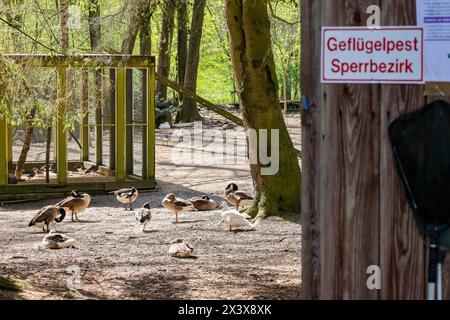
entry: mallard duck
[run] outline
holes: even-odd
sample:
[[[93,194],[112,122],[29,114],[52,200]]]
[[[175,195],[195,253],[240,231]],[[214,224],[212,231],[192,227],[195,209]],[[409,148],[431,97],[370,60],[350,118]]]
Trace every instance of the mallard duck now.
[[[52,230],[46,235],[42,241],[44,248],[53,249],[71,248],[75,247],[76,242],[75,239],[68,237],[64,234],[58,233],[54,230]]]
[[[162,202],[163,207],[176,214],[176,221],[178,224],[178,216],[179,212],[186,211],[196,211],[196,209],[193,205],[193,204],[188,201],[178,198],[172,193],[171,193],[167,195],[166,196]]]
[[[150,204],[151,203],[147,202],[143,205],[143,207],[138,210],[135,215],[136,220],[143,226],[142,232],[145,232],[146,226],[150,221],[152,216],[151,215],[151,209]]]
[[[237,208],[238,210],[240,205],[244,206],[252,204],[254,199],[252,195],[250,193],[243,191],[239,190],[237,185],[233,183],[231,183],[226,187],[225,192],[225,196],[226,198],[231,204],[236,206],[236,210]]]
[[[87,193],[81,194],[77,191],[75,190],[71,192],[71,196],[70,196],[56,204],[58,206],[66,209],[67,210],[71,211],[72,215],[71,218],[72,222],[75,222],[74,217],[75,214],[76,221],[80,221],[77,216],[77,213],[79,213],[83,211],[89,206],[91,199],[90,195],[86,194]]]
[[[32,226],[40,228],[45,232],[45,231],[49,232],[49,224],[55,221],[59,223],[63,221],[67,212],[63,208],[56,206],[47,206],[42,208],[34,217],[30,222],[28,226],[30,227]],[[47,230],[45,230],[45,226],[47,226]]]
[[[116,195],[117,200],[124,205],[129,204],[129,207],[130,211],[133,211],[132,204],[138,197],[139,194],[137,189],[133,187],[131,188],[126,188],[115,191],[110,192],[110,194],[112,194]],[[124,209],[127,210],[126,206]]]
[[[191,256],[194,250],[192,246],[188,243],[186,243],[181,239],[177,239],[173,241],[171,246],[170,246],[168,254],[173,257],[182,258],[186,258]]]
[[[205,211],[212,210],[216,208],[216,204],[214,200],[210,199],[207,195],[204,195],[200,197],[194,197],[188,200],[191,204],[192,203],[195,208],[199,211]]]
[[[259,224],[259,220],[258,220],[254,223],[252,223],[245,218],[245,216],[238,211],[234,209],[230,209],[228,206],[227,202],[223,201],[219,206],[219,208],[222,208],[221,217],[223,222],[224,222],[229,226],[229,230],[232,231],[240,227],[247,227],[251,229],[255,230],[257,225]]]

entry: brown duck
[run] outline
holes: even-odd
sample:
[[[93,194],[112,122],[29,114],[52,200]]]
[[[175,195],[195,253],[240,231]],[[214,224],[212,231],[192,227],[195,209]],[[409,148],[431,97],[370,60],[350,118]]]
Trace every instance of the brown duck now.
[[[188,200],[188,201],[192,203],[195,208],[199,211],[206,211],[213,210],[217,207],[215,201],[211,199],[206,195],[204,195],[200,197],[194,197]]]
[[[56,204],[58,206],[64,208],[72,212],[71,220],[74,222],[77,221],[81,221],[78,218],[77,213],[79,213],[83,211],[89,206],[91,199],[90,195],[86,194],[81,194],[77,191],[75,190],[71,192],[71,194],[72,195]],[[74,219],[74,214],[76,219],[75,221]]]
[[[233,183],[231,183],[226,187],[225,192],[225,196],[229,203],[236,206],[236,209],[239,209],[240,204],[242,206],[250,205],[252,204],[254,199],[252,195],[250,193],[240,190],[239,189],[237,185]]]

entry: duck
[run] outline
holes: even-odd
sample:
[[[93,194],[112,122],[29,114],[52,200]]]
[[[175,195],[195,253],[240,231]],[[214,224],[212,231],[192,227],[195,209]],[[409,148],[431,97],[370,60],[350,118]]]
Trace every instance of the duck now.
[[[49,232],[49,224],[55,221],[59,223],[63,221],[67,212],[62,208],[58,206],[51,205],[51,206],[42,207],[29,223],[28,227],[35,227],[42,228],[43,232]],[[47,230],[45,230],[45,226],[47,226]]]
[[[151,212],[151,207],[149,202],[147,202],[136,212],[135,217],[137,221],[137,222],[143,226],[142,231],[143,232],[145,232],[146,228],[146,225],[150,222],[152,217]]]
[[[93,175],[93,174],[97,173],[98,169],[99,171],[99,166],[95,164],[93,165],[84,171],[84,174],[89,174]]]
[[[83,166],[85,165],[79,164],[78,163],[75,167],[75,169],[78,173],[83,174],[84,174],[87,169]]]
[[[115,191],[110,192],[110,194],[114,194],[119,202],[123,204],[129,204],[129,207],[130,211],[133,211],[132,204],[138,197],[139,194],[137,189],[134,187],[130,188],[126,188]],[[127,210],[126,206],[124,210]]]
[[[78,191],[74,190],[73,189],[70,196],[56,204],[56,206],[61,207],[67,210],[71,211],[72,215],[71,218],[72,222],[79,221],[77,214],[85,210],[89,205],[91,201],[91,199],[90,195],[85,193],[81,195]],[[74,217],[75,215],[75,219],[74,221]]]
[[[254,199],[252,195],[248,192],[240,190],[239,189],[237,185],[235,183],[231,183],[226,187],[225,192],[225,196],[226,198],[230,203],[231,204],[236,206],[236,210],[237,208],[238,210],[240,205],[244,206],[252,204]]]
[[[229,227],[229,231],[233,231],[241,227],[247,227],[251,230],[256,230],[256,226],[258,225],[260,220],[258,220],[254,223],[252,223],[246,219],[246,217],[238,211],[234,209],[230,209],[227,202],[223,201],[219,206],[219,208],[222,208],[221,217],[223,222],[225,222]]]
[[[162,206],[170,211],[175,213],[176,217],[176,222],[177,224],[179,220],[178,218],[179,212],[186,211],[197,211],[193,204],[183,199],[178,198],[172,193],[168,194],[162,201]]]
[[[191,204],[192,203],[195,208],[199,211],[207,211],[212,210],[216,208],[216,204],[214,200],[210,199],[209,196],[205,195],[204,195],[200,197],[194,197],[188,200]]]
[[[172,257],[182,258],[186,258],[191,256],[194,250],[194,249],[189,243],[183,242],[185,241],[181,239],[177,239],[173,241],[171,246],[170,246],[168,254]]]
[[[76,243],[76,240],[65,235],[57,232],[53,230],[43,238],[42,243],[44,247],[44,248],[51,249],[53,249],[74,248]]]

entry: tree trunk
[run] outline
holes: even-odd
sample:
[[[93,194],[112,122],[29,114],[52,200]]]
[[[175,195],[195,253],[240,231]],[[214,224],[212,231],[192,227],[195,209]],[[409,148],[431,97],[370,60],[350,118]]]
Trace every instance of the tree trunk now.
[[[21,152],[21,153],[17,162],[15,174],[16,181],[20,181],[23,179],[21,178],[25,162],[26,162],[27,156],[30,149],[33,133],[33,119],[35,118],[36,112],[36,108],[34,107],[31,111],[27,121],[25,125],[24,140],[23,146]]]
[[[256,193],[255,202],[247,211],[251,216],[264,217],[270,215],[284,216],[290,214],[300,214],[300,204],[301,174],[296,153],[288,132],[279,106],[278,87],[271,44],[270,25],[267,9],[267,0],[254,1],[250,0],[226,0],[226,17],[231,43],[232,58],[236,80],[236,84],[246,129],[279,129],[279,171],[274,175],[261,175],[262,166],[260,156],[257,157],[257,163],[250,165],[251,173]],[[270,139],[267,147],[270,151]]]
[[[151,55],[151,49],[152,45],[151,38],[151,18],[153,13],[153,9],[150,5],[147,7],[141,22],[139,37],[140,39],[140,55]]]
[[[27,158],[28,152],[30,148],[33,132],[32,121],[36,112],[36,108],[33,108],[30,113],[29,118],[30,120],[25,123],[24,142],[18,161],[16,165],[15,175],[16,181],[21,181],[22,177],[23,168]],[[9,23],[19,28],[22,28],[23,22],[23,16],[21,13],[13,14],[13,12],[10,1],[4,1],[4,5],[9,9],[6,14],[6,18]],[[13,44],[13,48],[15,52],[20,52],[21,50],[20,42],[16,32],[12,33]],[[24,1],[20,1],[15,4],[18,5],[22,5]],[[18,12],[22,12],[20,9]]]
[[[200,58],[200,48],[203,26],[204,15],[205,13],[206,0],[195,0],[193,9],[188,52],[186,64],[186,68],[184,82],[184,87],[195,93],[196,93],[198,70]],[[193,100],[186,97],[183,100],[183,106],[179,119],[183,122],[191,122],[201,120],[201,117],[198,111],[196,102]]]
[[[177,49],[178,71],[178,81],[181,86],[183,86],[184,82],[186,67],[187,58],[188,42],[187,17],[187,5],[186,0],[178,0],[177,7],[177,26],[178,36]]]
[[[92,53],[97,53],[100,51],[101,41],[101,31],[100,10],[100,6],[97,0],[89,0],[88,6],[89,10],[88,20],[89,22],[89,29],[91,49]]]
[[[159,47],[158,60],[157,72],[165,77],[169,77],[171,58],[171,50],[173,34],[174,23],[175,9],[175,5],[174,0],[169,0],[164,2],[162,6],[163,13],[161,30]],[[157,81],[156,88],[156,93],[159,99],[167,100],[167,85],[162,82]]]
[[[67,0],[59,0],[60,28],[60,38],[61,46],[63,50],[64,53],[67,53],[67,49],[69,48],[69,41],[68,20],[69,15],[68,11],[69,1]]]
[[[130,7],[135,8],[130,18],[130,21],[124,38],[122,42],[121,53],[131,55],[133,51],[136,40],[142,21],[145,16],[147,9],[151,2],[150,0],[135,0]]]

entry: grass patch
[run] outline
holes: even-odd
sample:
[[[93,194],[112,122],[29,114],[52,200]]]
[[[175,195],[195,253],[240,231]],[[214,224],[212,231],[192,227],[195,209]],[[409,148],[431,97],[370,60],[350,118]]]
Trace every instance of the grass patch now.
[[[8,277],[0,276],[0,289],[12,291],[20,291],[22,290],[20,285],[18,281],[10,277]]]

